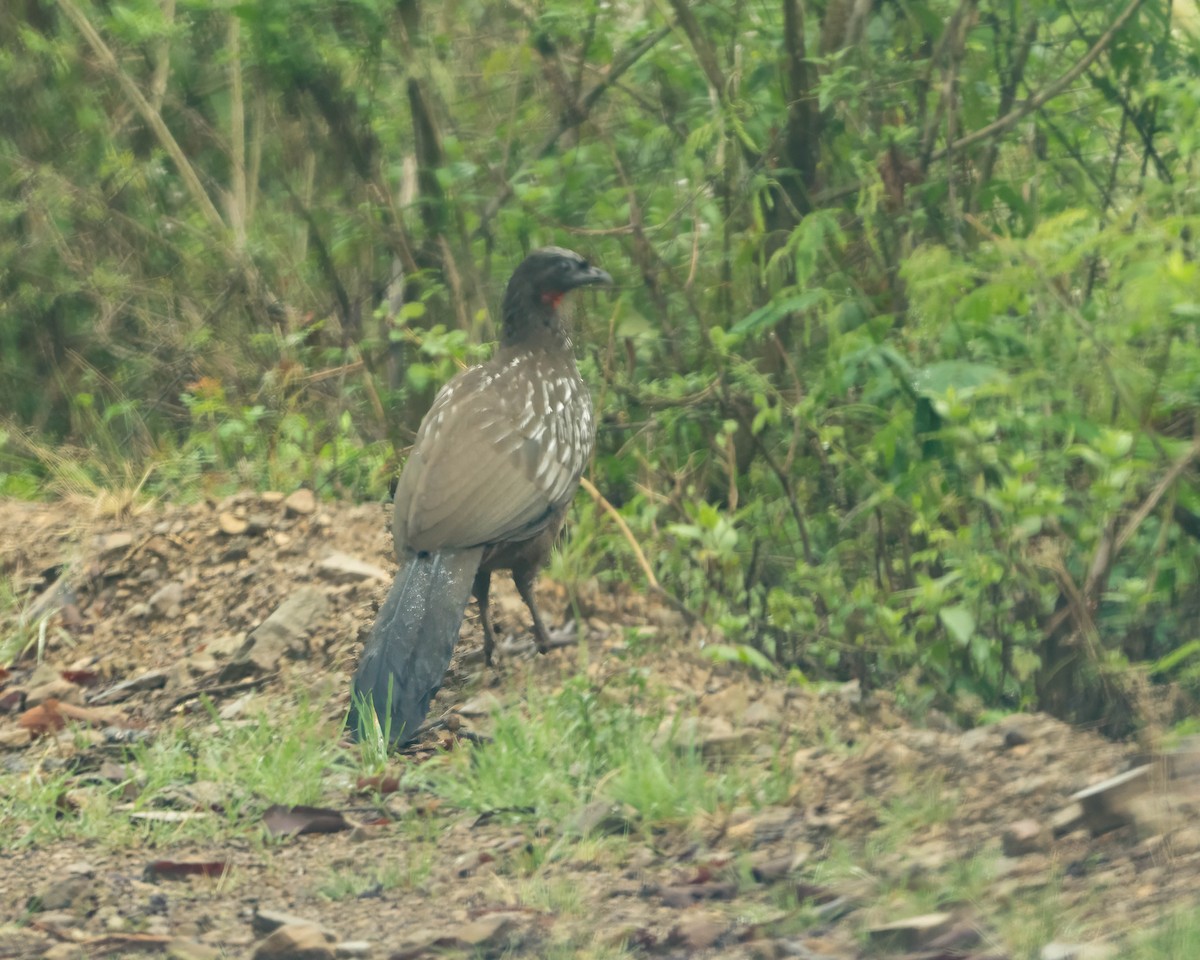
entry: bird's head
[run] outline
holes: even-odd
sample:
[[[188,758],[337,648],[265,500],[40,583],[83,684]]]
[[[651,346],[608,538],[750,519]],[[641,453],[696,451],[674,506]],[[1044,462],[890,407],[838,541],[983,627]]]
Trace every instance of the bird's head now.
[[[578,253],[559,247],[545,247],[531,252],[515,270],[507,286],[503,307],[503,318],[506,337],[518,334],[523,327],[549,325],[557,318],[557,307],[568,292],[579,287],[612,284],[612,278],[606,271],[591,265]]]

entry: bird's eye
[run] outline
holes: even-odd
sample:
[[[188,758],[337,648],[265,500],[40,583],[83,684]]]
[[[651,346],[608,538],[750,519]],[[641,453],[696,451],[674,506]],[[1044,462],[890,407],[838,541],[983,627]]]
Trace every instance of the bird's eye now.
[[[567,260],[560,260],[558,266],[559,272],[565,273],[574,268],[575,264]]]

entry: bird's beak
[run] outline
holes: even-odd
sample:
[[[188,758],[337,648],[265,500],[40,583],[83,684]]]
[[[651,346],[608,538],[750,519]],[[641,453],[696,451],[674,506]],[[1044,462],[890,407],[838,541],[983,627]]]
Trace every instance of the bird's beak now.
[[[575,274],[572,278],[572,287],[593,286],[610,286],[613,282],[612,277],[604,270],[593,266],[589,266]]]

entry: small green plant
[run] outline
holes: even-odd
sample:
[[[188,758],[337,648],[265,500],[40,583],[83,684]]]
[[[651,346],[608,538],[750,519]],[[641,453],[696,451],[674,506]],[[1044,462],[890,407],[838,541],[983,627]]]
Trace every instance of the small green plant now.
[[[762,794],[779,794],[779,771],[772,768],[750,779],[727,770],[722,763],[704,758],[698,745],[665,735],[662,714],[638,671],[630,671],[623,681],[611,681],[600,691],[583,675],[570,679],[560,693],[549,695],[531,686],[523,709],[498,713],[490,743],[465,748],[413,771],[413,779],[463,808],[534,821],[545,816],[562,824],[593,800],[604,799],[629,810],[635,823],[645,827],[687,824],[697,812],[740,803],[757,803]]]
[[[1133,960],[1187,960],[1200,955],[1200,906],[1183,907],[1171,913],[1154,930],[1134,937],[1126,946],[1124,955]]]
[[[428,865],[423,869],[414,869],[411,855],[402,862],[365,863],[333,869],[316,887],[317,894],[327,900],[333,901],[366,896],[377,896],[386,891],[397,889],[410,889],[428,874]]]

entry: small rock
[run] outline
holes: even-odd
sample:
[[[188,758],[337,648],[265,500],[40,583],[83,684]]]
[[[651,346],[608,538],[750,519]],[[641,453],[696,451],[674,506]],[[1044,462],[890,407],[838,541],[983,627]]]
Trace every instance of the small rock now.
[[[792,773],[797,777],[804,777],[808,772],[809,768],[817,762],[824,752],[821,748],[812,747],[798,749],[793,755],[791,762]]]
[[[334,582],[361,582],[370,580],[387,581],[391,576],[382,568],[344,553],[334,552],[317,563],[317,571],[323,577]]]
[[[749,705],[742,716],[743,722],[750,726],[761,727],[777,724],[780,719],[780,713],[764,701],[757,701]]]
[[[1111,960],[1119,955],[1116,946],[1106,943],[1074,944],[1052,942],[1044,946],[1040,953],[1041,960]]]
[[[1071,797],[1072,801],[1079,804],[1086,824],[1094,837],[1133,821],[1132,802],[1141,796],[1151,785],[1152,765],[1146,764],[1113,777],[1078,792]]]
[[[291,516],[306,516],[312,514],[316,508],[316,499],[312,490],[302,488],[295,491],[284,499],[284,509]]]
[[[491,715],[502,706],[501,702],[495,694],[486,691],[473,697],[457,707],[455,712],[465,717],[485,717]]]
[[[783,879],[801,868],[811,855],[811,848],[805,845],[797,848],[793,851],[781,855],[773,851],[764,851],[754,856],[751,861],[751,873],[757,883],[771,883]]]
[[[263,623],[250,634],[247,642],[258,642],[268,637],[279,639],[293,649],[302,653],[305,639],[313,627],[325,614],[328,608],[328,601],[323,591],[311,587],[300,587],[281,603]]]
[[[726,757],[740,753],[750,746],[756,735],[750,730],[735,731],[730,722],[719,716],[704,717],[689,716],[681,719],[668,717],[661,722],[653,738],[655,749],[663,749],[669,746],[681,753],[697,747],[705,758]]]
[[[285,500],[285,496],[282,492],[276,491],[265,491],[258,496],[262,503],[269,506],[277,505]]]
[[[216,562],[220,564],[234,564],[249,557],[249,550],[243,541],[231,541],[229,545],[219,553]]]
[[[176,581],[172,581],[159,588],[147,601],[152,612],[163,618],[172,619],[180,614],[185,595],[183,585]]]
[[[972,923],[962,922],[953,925],[944,933],[938,936],[928,943],[928,947],[933,950],[938,950],[950,955],[964,955],[983,941],[983,936],[979,928]]]
[[[27,689],[25,702],[26,708],[31,708],[39,705],[50,699],[57,700],[61,702],[82,705],[83,701],[83,689],[60,676],[49,682]]]
[[[144,673],[134,678],[121,682],[101,692],[90,698],[89,702],[96,705],[112,704],[123,701],[136,692],[159,689],[166,685],[168,678],[168,672],[163,670],[153,670]]]
[[[218,714],[220,719],[226,721],[235,720],[245,713],[248,708],[255,698],[255,694],[251,691],[223,705]]]
[[[271,517],[262,513],[252,513],[247,519],[247,533],[256,536],[260,536],[266,533],[272,528],[273,522]]]
[[[31,738],[29,730],[13,725],[0,728],[0,749],[7,750],[22,749],[29,746]]]
[[[373,947],[368,941],[346,941],[336,944],[335,949],[335,953],[336,957],[346,960],[354,960],[354,958],[360,958],[369,956]]]
[[[681,909],[692,906],[704,900],[731,900],[737,895],[737,885],[732,882],[711,881],[699,883],[688,883],[657,888],[646,888],[648,892],[657,892],[666,907]]]
[[[72,937],[84,921],[84,919],[68,911],[46,911],[38,914],[37,921],[38,927],[62,939],[68,939]]]
[[[334,960],[336,954],[332,944],[320,927],[313,924],[304,923],[283,925],[270,934],[258,945],[253,954],[253,960]]]
[[[868,933],[872,943],[887,949],[915,950],[947,932],[954,923],[954,916],[948,913],[933,913],[909,918],[871,928]]]
[[[218,526],[221,533],[230,536],[239,536],[246,533],[249,527],[249,521],[230,512],[221,512],[218,517]]]
[[[1186,738],[1173,750],[1165,756],[1168,777],[1173,780],[1184,779],[1200,779],[1200,733]]]
[[[205,652],[216,658],[225,659],[235,656],[245,642],[246,634],[232,633],[225,633],[205,642]]]
[[[307,653],[306,640],[312,628],[328,610],[328,601],[323,592],[311,587],[302,587],[289,596],[265,621],[249,634],[231,662],[226,665],[220,676],[223,682],[238,680],[255,673],[269,673],[275,671],[284,655],[288,653],[299,656]]]
[[[95,910],[97,902],[94,883],[91,878],[84,876],[71,876],[50,883],[31,900],[30,908],[35,912],[50,911],[72,911],[76,913],[89,913]]]
[[[88,954],[82,945],[74,943],[59,943],[50,947],[42,954],[43,960],[87,960]]]
[[[223,955],[223,951],[216,947],[188,938],[177,938],[168,943],[166,950],[166,956],[171,960],[217,960]]]
[[[1073,803],[1053,814],[1049,824],[1055,838],[1064,836],[1082,827],[1085,821],[1083,809],[1079,803]]]
[[[764,810],[760,813],[733,825],[726,832],[730,840],[739,843],[748,843],[755,848],[784,838],[789,826],[800,821],[801,815],[799,811],[790,807],[772,807]]]
[[[338,940],[337,936],[329,929],[311,920],[281,911],[258,909],[253,915],[251,922],[252,928],[256,934],[261,935],[269,934],[285,926],[313,926],[318,928],[326,939],[332,942]]]
[[[507,913],[492,913],[459,925],[452,932],[434,933],[424,933],[391,955],[391,960],[408,960],[438,952],[436,948],[445,948],[471,951],[488,956],[497,955],[506,950],[516,950],[524,938],[523,929],[528,923],[528,918],[525,914]]]
[[[598,800],[588,804],[572,818],[567,827],[568,832],[584,836],[596,833],[604,835],[621,835],[630,832],[631,822],[623,813],[619,805],[608,801]]]
[[[627,955],[628,948],[632,945],[651,946],[654,942],[653,935],[644,927],[631,923],[623,923],[616,925],[612,925],[598,932],[597,940],[603,946],[617,950],[622,956]]]
[[[708,949],[717,943],[727,929],[727,925],[716,917],[703,913],[695,913],[682,919],[670,930],[667,941],[669,945],[682,946],[693,951]]]
[[[1200,850],[1200,827],[1186,826],[1178,829],[1171,833],[1168,840],[1169,848],[1174,855],[1181,855],[1192,854]]]
[[[93,865],[85,861],[75,861],[64,868],[66,873],[75,876],[87,878],[91,878],[95,876],[95,869]]]
[[[57,679],[61,679],[60,669],[47,662],[42,662],[36,666],[31,675],[27,679],[26,686],[33,687],[45,684]]]
[[[1004,830],[1002,837],[1002,847],[1004,855],[1008,857],[1018,857],[1046,850],[1049,844],[1049,834],[1038,821],[1031,819],[1023,819],[1012,824]]]
[[[97,551],[102,559],[108,559],[133,545],[134,539],[132,533],[125,531],[119,531],[96,537],[96,543]]]

